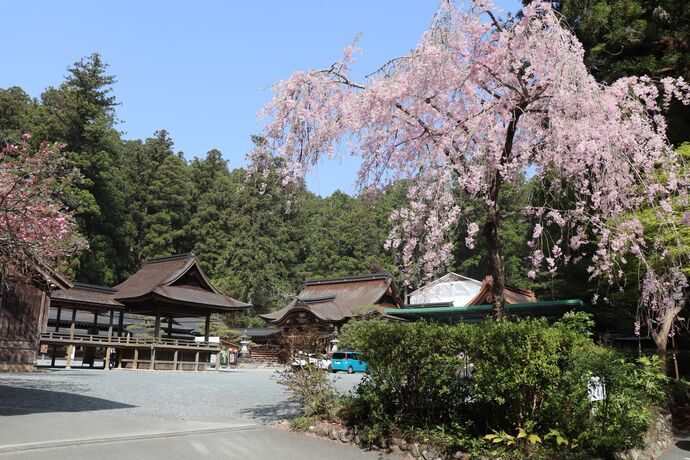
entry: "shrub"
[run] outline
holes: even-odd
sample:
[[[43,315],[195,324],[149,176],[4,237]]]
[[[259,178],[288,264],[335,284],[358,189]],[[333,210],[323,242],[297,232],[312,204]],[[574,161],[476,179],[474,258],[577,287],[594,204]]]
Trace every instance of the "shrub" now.
[[[484,445],[531,451],[542,445],[566,455],[585,451],[605,453],[639,446],[650,420],[649,408],[663,400],[664,377],[658,372],[658,361],[649,357],[636,361],[627,360],[614,351],[595,344],[588,331],[592,321],[586,314],[567,314],[559,323],[550,325],[544,319],[448,325],[421,322],[406,324],[377,321],[352,322],[343,329],[341,340],[343,345],[364,352],[370,374],[358,388],[356,398],[345,413],[350,423],[362,426],[373,426],[382,431],[397,434],[420,432],[442,433],[444,438],[454,440],[458,447],[467,447],[469,439],[478,439],[491,434],[502,434],[483,441]],[[598,377],[606,389],[604,401],[590,403],[588,395],[588,385],[590,377]]]
[[[290,422],[291,428],[295,431],[304,432],[308,431],[310,427],[316,423],[316,418],[314,417],[303,416],[299,416],[294,418]]]
[[[299,335],[286,337],[283,348],[290,350],[290,353],[304,361],[301,365],[293,366],[281,371],[277,371],[274,377],[278,383],[285,387],[289,395],[289,399],[299,405],[306,417],[330,418],[334,417],[337,410],[336,400],[337,394],[333,380],[329,378],[328,371],[308,362],[308,355],[320,356],[323,346],[323,337],[317,333],[306,332]],[[288,357],[291,362],[293,357]]]

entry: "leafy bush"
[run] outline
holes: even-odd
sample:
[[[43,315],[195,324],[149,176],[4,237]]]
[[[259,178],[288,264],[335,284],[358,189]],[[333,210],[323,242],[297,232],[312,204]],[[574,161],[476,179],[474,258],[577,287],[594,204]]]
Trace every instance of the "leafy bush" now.
[[[299,416],[294,418],[290,421],[291,428],[295,431],[304,432],[308,431],[310,426],[314,425],[316,422],[316,418],[314,417],[303,416]]]
[[[606,453],[639,446],[650,420],[649,408],[663,401],[665,378],[659,372],[658,360],[647,357],[632,363],[614,351],[595,344],[588,332],[592,319],[582,313],[567,314],[560,322],[550,326],[544,319],[447,325],[422,322],[403,324],[379,321],[352,322],[343,329],[341,340],[344,346],[363,351],[370,373],[358,389],[356,398],[343,413],[353,425],[374,427],[383,432],[402,435],[415,432],[442,432],[445,439],[454,439],[457,447],[467,447],[468,439],[480,439],[487,435],[499,434],[483,441],[483,445],[518,448],[528,452],[543,446],[570,457],[573,451]],[[598,377],[606,389],[604,400],[591,403],[588,396],[589,377]]]

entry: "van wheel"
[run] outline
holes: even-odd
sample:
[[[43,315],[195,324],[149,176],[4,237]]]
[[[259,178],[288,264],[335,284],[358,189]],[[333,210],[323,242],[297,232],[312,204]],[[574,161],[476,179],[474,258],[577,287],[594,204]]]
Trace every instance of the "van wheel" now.
[[[351,365],[349,368],[348,366],[347,373],[349,374],[353,374],[354,372],[354,371]]]

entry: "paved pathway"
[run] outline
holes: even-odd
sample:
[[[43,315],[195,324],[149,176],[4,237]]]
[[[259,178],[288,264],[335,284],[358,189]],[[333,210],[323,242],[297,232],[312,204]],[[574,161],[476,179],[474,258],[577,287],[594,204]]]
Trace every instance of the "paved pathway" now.
[[[281,388],[272,378],[273,371],[257,369],[214,373],[168,373],[117,371],[45,371],[29,374],[0,374],[0,459],[65,459],[96,458],[100,460],[121,458],[174,459],[178,458],[319,459],[325,458],[366,459],[381,458],[379,454],[364,451],[338,443],[283,431],[270,427],[271,423],[289,416],[296,411]],[[349,391],[359,380],[359,376],[342,375],[337,384],[341,391]]]
[[[668,450],[664,454],[661,458],[663,460],[690,460],[690,436],[681,436],[677,437],[673,446]]]

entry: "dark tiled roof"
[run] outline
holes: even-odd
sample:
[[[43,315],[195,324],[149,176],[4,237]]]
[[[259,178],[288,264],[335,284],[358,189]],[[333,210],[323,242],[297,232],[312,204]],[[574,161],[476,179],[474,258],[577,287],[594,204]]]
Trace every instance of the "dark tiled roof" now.
[[[192,254],[182,254],[147,260],[141,269],[115,288],[117,292],[114,297],[126,304],[132,300],[139,300],[148,296],[156,296],[164,298],[169,301],[180,303],[215,307],[221,310],[230,310],[248,307],[251,305],[244,303],[222,294],[213,286]],[[198,286],[187,285],[183,279],[190,275]],[[174,284],[178,282],[182,284]]]
[[[327,322],[340,322],[348,318],[365,313],[357,311],[358,307],[381,305],[373,308],[383,313],[384,308],[396,308],[402,306],[392,284],[392,275],[384,273],[365,275],[346,278],[307,281],[303,289],[289,305],[278,311],[260,316],[269,323],[279,324],[286,319],[289,314],[302,311],[311,313],[319,320]],[[381,303],[382,298],[388,293],[393,301]]]
[[[125,306],[113,298],[116,291],[111,288],[100,286],[91,285],[83,283],[74,283],[73,287],[69,289],[53,291],[51,294],[51,298],[56,305],[73,303],[78,304],[103,306],[121,308]]]
[[[123,282],[114,288],[118,291],[115,298],[120,299],[135,298],[140,297],[149,293],[159,285],[168,284],[186,273],[192,266],[196,264],[196,259],[189,254],[182,254],[178,255],[146,260],[142,268],[128,278]]]
[[[132,308],[134,303],[141,305],[155,303],[161,298],[166,305],[175,304],[189,305],[195,307],[211,307],[211,310],[226,311],[249,307],[250,305],[224,295],[215,289],[192,254],[182,254],[147,260],[139,271],[114,288],[77,283],[70,289],[54,292],[51,297],[59,304],[73,304],[122,308],[126,306]]]
[[[228,296],[211,292],[198,288],[186,286],[158,286],[152,292],[172,300],[189,304],[210,305],[223,308],[239,308],[251,306],[249,304],[238,301]]]

